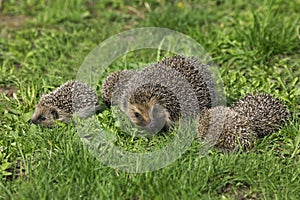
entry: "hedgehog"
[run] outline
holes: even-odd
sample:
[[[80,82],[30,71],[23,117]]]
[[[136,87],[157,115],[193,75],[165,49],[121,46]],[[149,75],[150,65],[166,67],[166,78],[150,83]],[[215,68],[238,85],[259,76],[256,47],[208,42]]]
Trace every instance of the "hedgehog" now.
[[[94,114],[102,109],[98,102],[97,96],[94,90],[85,83],[83,83],[77,80],[73,80],[67,82],[48,94],[42,96],[35,108],[35,110],[31,120],[28,122],[43,126],[51,126],[55,124],[55,121],[60,121],[66,123],[70,122],[75,114],[78,118],[85,118],[90,116]]]
[[[248,94],[243,98],[232,105],[232,110],[248,118],[249,122],[253,125],[254,130],[260,138],[268,135],[274,132],[276,132],[280,129],[282,125],[287,122],[289,117],[289,113],[286,107],[278,98],[274,98],[271,94],[262,93],[258,94]]]
[[[157,63],[148,66],[139,72],[136,72],[127,83],[127,87],[123,88],[121,92],[123,95],[120,99],[121,110],[128,116],[131,122],[150,132],[157,132],[162,129],[167,130],[177,124],[180,117],[188,117],[192,118],[200,114],[205,108],[211,108],[214,103],[215,93],[215,87],[211,72],[208,71],[208,66],[201,63],[194,57],[186,57],[179,55],[165,59]]]
[[[198,132],[200,141],[206,142],[210,145],[212,145],[223,152],[229,152],[235,150],[247,150],[251,148],[256,139],[256,134],[250,121],[244,116],[239,113],[228,107],[222,106],[217,106],[206,110],[201,116],[199,120],[198,128]]]
[[[136,72],[135,70],[124,70],[120,71],[114,72],[108,75],[108,76],[103,83],[102,86],[101,94],[103,102],[109,107],[112,105],[113,101],[113,96],[118,96],[118,94],[113,94],[116,92],[116,88],[123,86],[121,85],[126,85],[126,84],[130,79]]]

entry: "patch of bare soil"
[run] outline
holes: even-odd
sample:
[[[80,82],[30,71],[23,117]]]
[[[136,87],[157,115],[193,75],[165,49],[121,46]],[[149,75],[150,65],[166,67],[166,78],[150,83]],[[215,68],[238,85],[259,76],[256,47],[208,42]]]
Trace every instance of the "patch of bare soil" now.
[[[12,15],[1,15],[0,13],[0,37],[8,38],[12,38],[13,36],[10,32],[9,30],[16,29],[23,26],[26,22],[28,18],[29,17],[27,17],[23,15],[14,16]],[[0,8],[0,12],[1,14],[1,10]]]
[[[9,86],[7,87],[0,87],[0,93],[4,93],[7,97],[12,97],[14,92],[15,94],[17,90],[18,89],[14,86]]]
[[[16,161],[10,168],[5,171],[12,173],[11,174],[11,175],[6,176],[6,181],[11,181],[18,178],[23,177],[26,175],[25,170],[25,165],[23,161]]]
[[[9,15],[0,15],[0,26],[2,26],[14,28],[22,26],[26,21],[27,17],[26,17],[22,15],[17,16]]]

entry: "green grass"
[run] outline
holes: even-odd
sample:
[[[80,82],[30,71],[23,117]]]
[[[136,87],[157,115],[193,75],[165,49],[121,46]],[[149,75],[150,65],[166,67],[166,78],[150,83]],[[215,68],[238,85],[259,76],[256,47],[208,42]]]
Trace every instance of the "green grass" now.
[[[298,118],[300,101],[300,1],[271,0],[246,2],[241,0],[189,1],[123,1],[65,0],[67,1],[3,0],[0,5],[0,188],[0,199],[187,199],[300,199],[300,127]],[[27,120],[31,117],[35,105],[43,93],[47,93],[66,81],[75,78],[80,65],[91,50],[107,38],[122,31],[145,26],[170,28],[188,35],[201,44],[212,57],[219,68],[223,81],[227,99],[230,104],[249,92],[267,92],[281,98],[294,114],[290,123],[281,130],[258,141],[252,150],[245,152],[223,154],[213,149],[206,154],[199,156],[200,146],[196,140],[181,157],[169,166],[152,172],[142,173],[128,173],[106,166],[93,157],[85,148],[76,132],[76,127],[72,124],[58,126],[50,129],[27,125]],[[150,139],[142,138],[134,138],[124,134],[115,126],[111,112],[107,111],[97,116],[103,127],[110,129],[115,135],[121,147],[134,151],[149,151],[168,142],[170,137],[163,134]],[[138,68],[147,63],[161,58],[155,50],[146,50],[128,54],[112,64],[99,81],[99,86],[109,72],[127,68]],[[26,176],[12,176],[17,162],[16,175],[24,172]],[[96,90],[100,94],[100,86]]]

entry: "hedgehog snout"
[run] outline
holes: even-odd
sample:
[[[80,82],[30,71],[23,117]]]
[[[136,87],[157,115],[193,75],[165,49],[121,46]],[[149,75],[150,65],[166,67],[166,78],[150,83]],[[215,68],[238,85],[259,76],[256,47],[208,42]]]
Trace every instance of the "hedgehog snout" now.
[[[166,119],[168,118],[168,111],[162,106],[158,104],[156,104],[152,109],[150,115],[152,120],[150,120],[157,124],[160,123],[158,124],[166,123]]]
[[[37,117],[35,117],[35,116],[27,122],[29,123],[27,124],[33,124],[37,125],[41,123],[43,121],[47,119],[43,116],[41,115]]]
[[[37,125],[38,124],[42,121],[41,116],[42,116],[41,113],[42,113],[40,107],[37,107],[32,117],[28,122],[28,124],[33,124]]]
[[[55,120],[59,119],[58,109],[54,107],[49,106],[45,106],[37,105],[32,117],[31,120],[28,121],[29,124],[32,124],[44,126],[50,126],[54,124],[55,122]]]
[[[149,111],[150,120],[148,124],[143,128],[151,133],[156,133],[160,131],[166,126],[167,122],[166,118],[167,118],[166,112],[164,108],[161,105],[157,104],[152,107],[150,113]]]
[[[146,127],[146,128],[149,132],[153,133],[160,132],[158,131],[162,130],[166,123],[164,119],[153,119]]]

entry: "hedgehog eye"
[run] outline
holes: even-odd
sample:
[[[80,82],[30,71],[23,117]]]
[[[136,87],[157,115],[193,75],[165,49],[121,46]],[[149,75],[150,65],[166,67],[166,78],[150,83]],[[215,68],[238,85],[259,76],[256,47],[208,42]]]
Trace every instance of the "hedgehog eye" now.
[[[41,116],[38,117],[38,120],[43,121],[47,119],[45,117],[41,115]]]
[[[54,108],[52,111],[51,109],[51,114],[53,117],[53,119],[58,119],[59,118],[58,113]]]
[[[134,112],[135,117],[139,119],[141,119],[141,116],[138,112]]]

